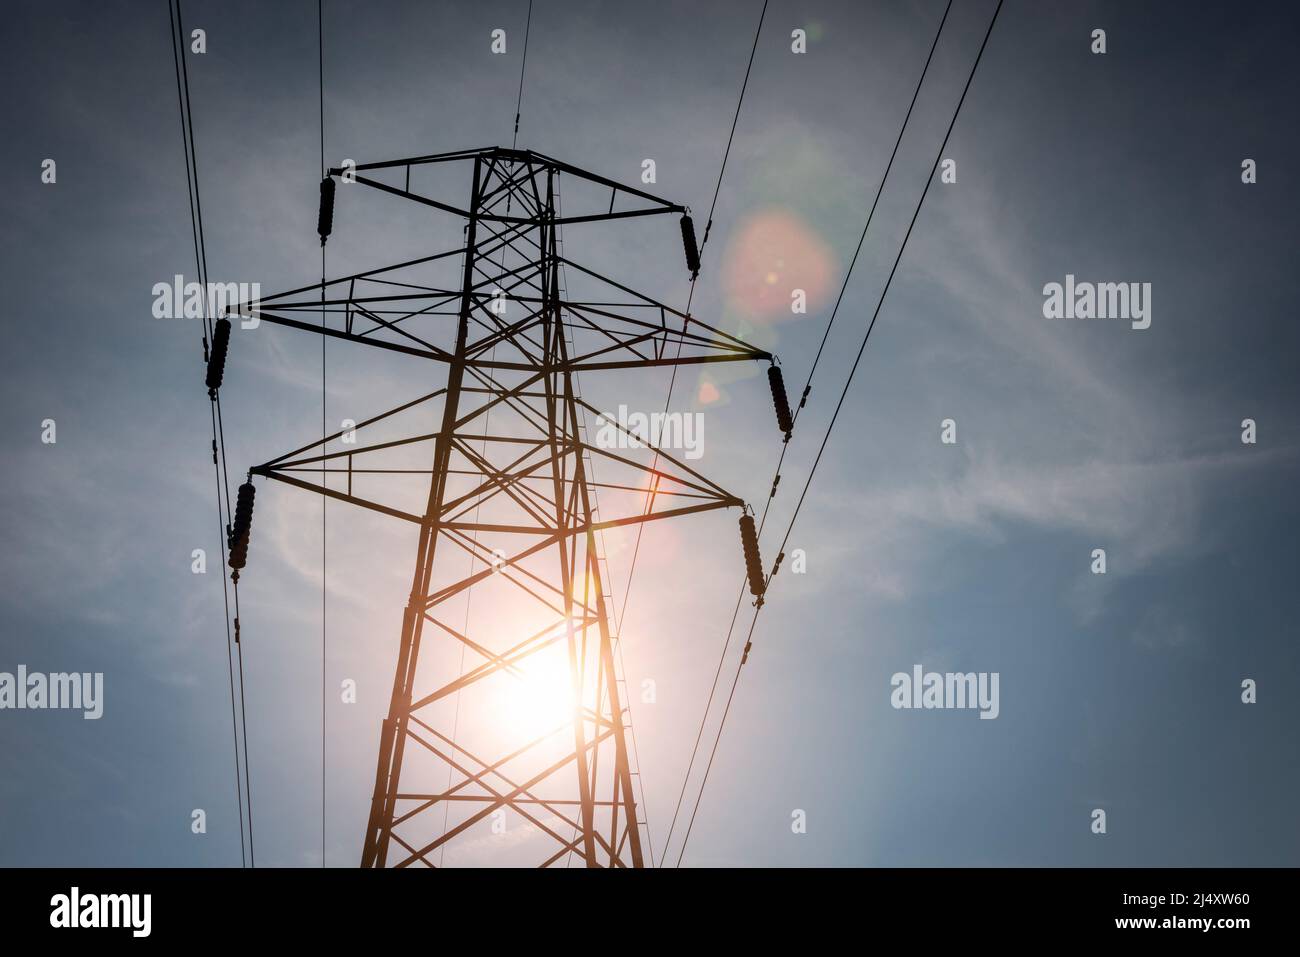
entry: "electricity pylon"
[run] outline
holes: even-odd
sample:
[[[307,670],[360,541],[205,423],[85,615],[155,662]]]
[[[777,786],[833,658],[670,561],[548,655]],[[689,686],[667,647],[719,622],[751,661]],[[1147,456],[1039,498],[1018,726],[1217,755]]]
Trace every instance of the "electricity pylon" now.
[[[680,214],[689,270],[699,271],[693,228],[685,208],[533,152],[491,147],[331,170],[322,185],[321,239],[332,231],[334,176],[464,218],[465,244],[449,251],[313,285],[235,307],[238,315],[434,361],[446,367],[446,386],[253,468],[251,473],[412,523],[419,533],[388,715],[384,718],[361,866],[440,865],[459,842],[498,847],[547,867],[574,855],[587,866],[642,866],[646,859],[629,755],[627,705],[602,538],[606,529],[745,504],[664,450],[604,418],[605,441],[591,441],[587,417],[601,414],[579,394],[579,373],[722,361],[773,360],[771,355],[564,257],[560,227],[660,214]],[[445,179],[472,166],[468,209],[417,191],[411,179]],[[403,417],[424,414],[437,426],[381,439],[377,433]],[[424,503],[400,504],[395,494],[415,480]],[[561,178],[570,192],[568,211],[560,207]]]

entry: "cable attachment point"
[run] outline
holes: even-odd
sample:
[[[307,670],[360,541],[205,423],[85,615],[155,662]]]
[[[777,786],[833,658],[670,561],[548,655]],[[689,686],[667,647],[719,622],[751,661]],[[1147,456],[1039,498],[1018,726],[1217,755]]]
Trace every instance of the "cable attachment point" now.
[[[688,214],[684,214],[680,221],[686,264],[693,280],[697,278],[700,270],[701,262],[692,217]]]
[[[335,194],[336,185],[332,177],[326,176],[320,183],[320,203],[318,219],[318,232],[322,247],[326,246],[326,242],[332,231]]]
[[[779,366],[774,363],[768,369],[768,378],[778,424],[779,430],[784,433],[785,441],[789,441],[793,427],[793,419],[784,383],[782,371]]]
[[[246,566],[255,494],[255,488],[251,481],[247,481],[239,487],[233,525],[228,536],[229,559],[228,564],[233,569],[232,580],[237,581],[238,570]]]
[[[754,516],[747,511],[739,519],[740,533],[750,592],[761,603],[766,586],[762,571],[762,564],[758,546],[758,539]]]
[[[212,341],[212,347],[208,362],[205,382],[210,399],[215,399],[223,380],[225,366],[228,353],[231,330],[231,324],[228,319],[222,318],[216,323]]]

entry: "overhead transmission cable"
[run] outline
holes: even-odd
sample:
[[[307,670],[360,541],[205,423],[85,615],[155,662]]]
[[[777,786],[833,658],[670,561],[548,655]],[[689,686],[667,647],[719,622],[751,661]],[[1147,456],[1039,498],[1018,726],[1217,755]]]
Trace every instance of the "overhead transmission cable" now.
[[[321,535],[321,736],[321,867],[325,868],[326,846],[326,786],[327,718],[326,713],[327,685],[327,518],[328,496],[322,493]],[[318,78],[319,100],[319,160],[322,182],[328,177],[324,146],[323,11],[323,0],[318,0]],[[321,335],[321,428],[323,438],[327,433],[326,348],[328,335]],[[321,266],[321,322],[322,332],[326,330],[327,317],[325,305],[326,274],[326,244],[322,238],[320,250]],[[323,462],[321,479],[323,490],[328,483],[328,471]],[[326,453],[326,439],[322,438],[321,455]]]
[[[713,218],[733,141],[754,61],[769,0],[764,0],[747,65],[715,187],[699,252],[701,258],[710,236]],[[619,616],[620,620],[625,620],[632,582],[646,522],[640,522],[638,526],[624,594],[623,605]],[[691,278],[683,325],[683,335],[678,338],[676,356],[680,356],[698,278],[697,271]],[[653,507],[660,480],[656,473],[647,491],[643,515],[648,515]],[[664,408],[665,416],[670,406],[679,365],[673,363]],[[656,448],[651,468],[653,472],[658,466],[659,454]]]
[[[242,649],[239,633],[238,583],[233,581],[234,605],[234,630],[231,629],[231,585],[225,581],[226,537],[230,528],[230,494],[219,389],[209,389],[212,435],[211,445],[216,483],[222,575],[228,675],[235,760],[235,772],[242,866],[254,864],[252,808],[248,764],[246,711],[244,703]],[[204,324],[204,362],[208,362],[214,342],[214,329],[208,282],[207,262],[187,66],[184,50],[183,13],[180,0],[169,1],[169,18],[183,147],[186,163],[188,201]],[[235,686],[235,670],[232,640],[239,662],[239,701],[237,718]],[[242,724],[243,759],[241,772],[240,741]],[[245,814],[248,822],[245,838]]]
[[[701,257],[710,238],[714,215],[752,69],[769,1],[764,0],[739,94],[714,190],[699,251]],[[621,635],[622,625],[626,620],[635,569],[638,561],[645,523],[638,523],[633,552],[628,571],[622,606],[617,617],[617,625]],[[660,479],[656,474],[647,492],[643,515],[648,515],[652,509]],[[664,406],[665,415],[670,407],[677,376],[678,368],[674,363],[671,373]],[[698,272],[691,277],[685,313],[689,317],[698,278]],[[677,343],[677,356],[681,354],[684,337],[679,337]],[[659,457],[657,449],[650,469],[657,469]],[[647,815],[647,836],[649,832],[648,807],[643,809]],[[683,319],[683,333],[689,320]],[[621,656],[621,641],[619,651]]]
[[[871,332],[874,327],[932,183],[1003,4],[1002,0],[997,4],[928,177],[884,285],[819,447],[818,451],[783,537],[772,572],[767,576],[767,583],[771,581],[804,502],[864,353]],[[745,658],[737,666],[711,750],[677,862],[680,866],[695,820],[731,706]],[[747,636],[746,657],[763,604],[755,608]]]
[[[836,300],[829,317],[798,405],[794,410],[793,419],[796,423],[811,391],[811,383],[827,339],[834,324],[848,284],[867,235],[924,82],[952,5],[949,0],[935,34],[884,171]],[[730,647],[740,608],[747,590],[747,580],[742,580],[718,663],[674,812],[669,832],[669,839],[674,830],[685,796],[717,690]],[[778,486],[785,457],[789,447],[788,443],[783,445],[773,476],[768,497],[758,524],[757,534],[761,537]]]
[[[518,88],[516,110],[512,143],[512,149],[516,149],[520,122],[522,99],[524,87],[527,53],[531,24],[532,0],[529,0],[526,22],[525,38],[524,42]]]

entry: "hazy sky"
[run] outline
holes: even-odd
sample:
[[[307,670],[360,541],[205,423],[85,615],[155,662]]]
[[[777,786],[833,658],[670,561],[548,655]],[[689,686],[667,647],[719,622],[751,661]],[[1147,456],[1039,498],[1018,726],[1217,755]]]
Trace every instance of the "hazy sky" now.
[[[809,568],[774,580],[684,861],[694,865],[1215,865],[1296,863],[1298,565],[1300,442],[1294,288],[1296,230],[1294,16],[1287,5],[1006,2],[947,149],[958,181],[933,185],[792,538]],[[104,672],[104,717],[54,711],[0,711],[0,863],[238,865],[240,856],[200,323],[152,318],[152,285],[194,271],[166,7],[164,3],[18,3],[6,11],[4,124],[10,162],[0,227],[4,287],[0,393],[10,424],[0,500],[0,670]],[[781,355],[792,394],[801,388],[945,4],[771,1],[692,311]],[[519,144],[633,184],[646,157],[657,161],[656,193],[706,216],[761,4],[535,2]],[[265,294],[315,281],[319,271],[316,4],[191,1],[185,25],[206,29],[208,53],[188,58],[210,270],[214,279],[261,283]],[[526,2],[325,3],[325,151],[332,165],[511,143]],[[242,609],[258,865],[320,863],[320,508],[316,497],[278,486],[260,491]],[[648,527],[623,632],[629,685],[654,678],[658,702],[632,706],[652,839],[665,836],[743,572],[733,511]],[[329,507],[327,863],[357,863],[416,538],[409,530]],[[784,529],[995,4],[957,0],[789,450],[771,524]],[[223,398],[231,469],[238,472],[320,435],[320,342],[315,336],[266,327],[235,338]],[[761,368],[682,371],[673,407],[705,412],[704,473],[760,505],[781,448]],[[459,223],[347,186],[329,247],[330,273],[350,272],[454,244]],[[681,307],[688,288],[674,221],[587,236],[570,229],[565,250]],[[327,419],[358,418],[439,386],[441,367],[385,361],[330,343]],[[928,670],[1000,673],[1000,715],[893,709],[889,677],[918,663]],[[1151,325],[1043,318],[1043,284],[1078,280],[1151,283]],[[583,380],[593,405],[658,410],[669,378],[662,370]],[[610,547],[619,605],[632,537]],[[335,704],[341,679],[357,680],[359,703]],[[809,290],[808,315],[788,313],[792,287]],[[192,575],[192,549],[208,548],[212,569]],[[207,810],[208,834],[190,834],[192,809]],[[508,53],[489,52],[494,28],[507,29]],[[42,159],[57,160],[57,184],[41,184]],[[1090,833],[1092,809],[1107,811],[1107,834]],[[1093,29],[1107,30],[1106,55],[1089,52]],[[940,422],[956,420],[957,444],[940,443]],[[794,28],[808,31],[807,53],[790,52]],[[1240,702],[1245,678],[1258,681],[1258,703]],[[1241,183],[1244,158],[1258,162],[1258,183]],[[1107,574],[1089,572],[1097,547],[1107,549]],[[41,443],[42,420],[57,421],[57,444]],[[1257,421],[1258,442],[1241,443],[1244,418]],[[806,812],[807,834],[791,833],[794,810]]]

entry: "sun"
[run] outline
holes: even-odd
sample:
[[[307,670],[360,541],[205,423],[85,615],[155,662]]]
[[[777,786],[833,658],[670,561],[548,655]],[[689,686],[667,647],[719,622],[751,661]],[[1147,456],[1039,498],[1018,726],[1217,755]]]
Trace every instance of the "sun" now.
[[[514,671],[497,685],[494,711],[501,730],[515,738],[534,738],[573,722],[575,701],[567,651],[562,641],[519,662]]]

